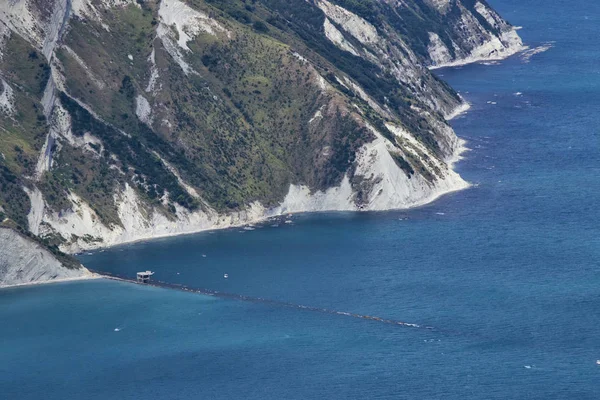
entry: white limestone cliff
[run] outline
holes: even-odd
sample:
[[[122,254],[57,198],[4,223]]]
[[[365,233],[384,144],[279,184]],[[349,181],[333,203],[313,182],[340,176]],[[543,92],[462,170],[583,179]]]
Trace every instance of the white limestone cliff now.
[[[59,261],[53,254],[37,243],[11,229],[0,227],[0,287],[65,280],[92,278],[93,274],[83,267],[77,268],[68,268]]]
[[[369,126],[376,139],[362,146],[357,153],[357,164],[355,176],[370,184],[370,189],[359,199],[348,177],[344,177],[340,185],[323,191],[312,191],[304,185],[290,185],[287,195],[277,207],[268,208],[257,202],[248,205],[241,211],[220,214],[205,204],[202,210],[192,212],[176,205],[176,218],[169,217],[157,208],[149,208],[139,197],[133,187],[128,184],[119,192],[113,195],[121,225],[106,226],[88,204],[74,193],[70,193],[71,209],[57,213],[47,209],[39,189],[27,190],[31,200],[31,210],[29,216],[30,230],[39,234],[51,233],[60,235],[67,240],[61,250],[72,253],[85,250],[160,237],[191,233],[213,229],[220,229],[243,225],[290,213],[336,211],[377,211],[415,207],[428,203],[445,194],[464,189],[470,186],[451,167],[465,149],[463,140],[458,139],[450,127],[446,125],[441,129],[440,147],[448,154],[444,160],[438,159],[409,132],[399,126],[387,126],[393,133],[409,143],[406,148],[412,149],[417,157],[425,157],[435,180],[429,181],[419,174],[407,175],[394,160],[391,154],[405,152]],[[170,166],[171,171],[181,180],[176,170]],[[194,191],[194,198],[199,195]]]
[[[352,211],[370,211],[409,208],[425,204],[446,193],[467,188],[468,184],[451,167],[464,149],[464,143],[444,121],[441,116],[449,120],[469,108],[467,103],[457,104],[456,98],[441,100],[423,82],[422,56],[417,56],[398,35],[392,36],[359,16],[327,0],[313,0],[325,15],[323,33],[334,44],[343,50],[371,61],[391,72],[398,82],[413,91],[427,105],[431,107],[430,111],[419,111],[432,125],[442,156],[433,155],[413,134],[398,124],[387,127],[403,144],[398,146],[371,127],[374,139],[357,149],[355,173],[346,175],[338,186],[319,191],[300,184],[292,184],[280,204],[271,208],[256,202],[247,205],[240,211],[221,214],[205,204],[192,186],[185,183],[175,168],[163,162],[189,194],[204,204],[201,210],[192,212],[176,205],[176,214],[167,216],[161,209],[151,207],[139,197],[131,182],[120,185],[113,198],[121,225],[105,225],[93,210],[93,206],[74,193],[69,194],[70,208],[56,212],[48,207],[41,192],[32,184],[26,191],[30,198],[29,228],[35,235],[56,234],[66,239],[62,249],[71,252],[152,238],[241,225],[288,213],[343,210]],[[64,90],[57,60],[53,60],[54,49],[58,46],[82,68],[92,84],[99,88],[106,84],[96,77],[77,54],[58,40],[69,18],[94,19],[100,21],[106,17],[99,11],[108,6],[138,6],[134,0],[51,0],[50,15],[44,24],[37,23],[41,18],[31,11],[30,0],[13,0],[0,4],[0,57],[4,37],[15,31],[44,52],[52,67],[52,74],[43,98],[42,104],[50,125],[45,145],[40,153],[37,171],[37,178],[53,167],[52,149],[66,143],[78,148],[84,148],[91,157],[95,156],[95,148],[102,148],[102,142],[88,133],[76,138],[71,131],[71,118],[56,98],[56,90]],[[449,49],[437,33],[429,33],[429,54],[432,68],[505,57],[523,49],[522,42],[515,30],[484,4],[478,2],[473,13],[463,8],[460,24],[470,41],[467,46],[454,43]],[[189,2],[178,0],[161,0],[159,5],[157,35],[167,53],[186,74],[199,74],[186,61],[191,52],[189,42],[200,34],[227,40],[231,38],[230,25],[190,7]],[[161,87],[161,70],[157,64],[154,49],[149,60],[148,83],[143,93],[136,96],[136,116],[147,125],[159,124],[157,94]],[[342,75],[337,81],[381,114],[386,115],[386,105],[377,103],[356,82]],[[407,174],[394,159],[394,155],[408,155],[421,161],[427,171],[427,178],[421,173]],[[3,80],[0,98],[0,111],[10,112],[12,107],[10,87]],[[336,90],[314,69],[314,80],[325,94]],[[443,15],[454,3],[448,0],[426,0]],[[318,110],[308,124],[316,124],[324,118],[324,112]],[[496,34],[483,27],[480,17],[497,30]],[[355,182],[359,178],[366,188],[359,191]],[[309,64],[301,55],[294,53],[295,57]]]
[[[462,32],[468,41],[459,44],[452,42],[452,52],[441,39],[439,35],[433,32],[429,32],[429,40],[428,51],[431,64],[430,69],[458,66],[479,62],[502,60],[527,49],[518,34],[517,29],[504,21],[496,12],[480,2],[475,2],[474,13],[465,8],[461,6],[461,15],[460,20],[456,28]],[[493,30],[484,27],[475,13],[486,20]]]

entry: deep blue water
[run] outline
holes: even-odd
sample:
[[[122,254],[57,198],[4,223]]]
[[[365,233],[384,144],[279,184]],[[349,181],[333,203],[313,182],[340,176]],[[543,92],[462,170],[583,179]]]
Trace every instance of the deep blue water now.
[[[526,27],[519,33],[532,48],[553,41],[553,48],[526,61],[517,56],[496,66],[475,65],[438,72],[474,105],[470,112],[452,123],[472,148],[457,170],[476,187],[444,197],[430,206],[403,212],[296,216],[294,225],[264,226],[252,231],[234,229],[123,246],[81,257],[90,268],[127,275],[150,267],[160,280],[291,303],[364,314],[430,326],[432,331],[272,305],[209,297],[163,289],[100,281],[0,290],[0,399],[304,399],[309,398],[448,399],[598,399],[600,384],[600,272],[600,147],[598,141],[600,121],[600,3],[587,0],[492,0],[492,4],[514,24]]]

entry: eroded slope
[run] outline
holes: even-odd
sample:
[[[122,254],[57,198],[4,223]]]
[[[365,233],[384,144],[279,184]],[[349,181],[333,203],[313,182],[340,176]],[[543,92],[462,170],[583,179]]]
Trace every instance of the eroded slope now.
[[[3,213],[45,240],[69,251],[152,237],[244,223],[286,212],[334,210],[380,210],[421,205],[444,193],[468,186],[451,168],[463,146],[445,120],[466,107],[460,96],[429,72],[429,67],[508,55],[522,46],[514,30],[483,2],[463,1],[277,0],[246,1],[226,0],[156,0],[150,1],[20,0],[0,6],[0,126],[3,134],[0,143],[0,203]]]

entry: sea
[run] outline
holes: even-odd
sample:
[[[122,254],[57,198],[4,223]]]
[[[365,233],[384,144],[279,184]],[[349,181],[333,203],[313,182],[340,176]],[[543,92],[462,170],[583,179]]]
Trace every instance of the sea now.
[[[81,255],[82,263],[95,270],[132,278],[137,270],[156,270],[154,280],[216,292],[214,296],[103,279],[0,290],[0,399],[33,399],[446,399],[600,399],[600,42],[600,2],[587,0],[488,0],[511,23],[524,27],[519,32],[531,50],[498,63],[478,64],[436,71],[473,105],[469,112],[451,122],[459,136],[466,139],[470,150],[455,168],[473,187],[445,196],[430,205],[406,211],[293,215],[290,225],[276,220],[247,229],[239,228],[142,242]]]

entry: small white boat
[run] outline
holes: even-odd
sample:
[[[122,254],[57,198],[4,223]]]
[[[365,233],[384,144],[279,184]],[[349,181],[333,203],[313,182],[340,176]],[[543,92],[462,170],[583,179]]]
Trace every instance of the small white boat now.
[[[228,278],[228,274],[226,272],[224,275],[225,280],[226,279]]]

